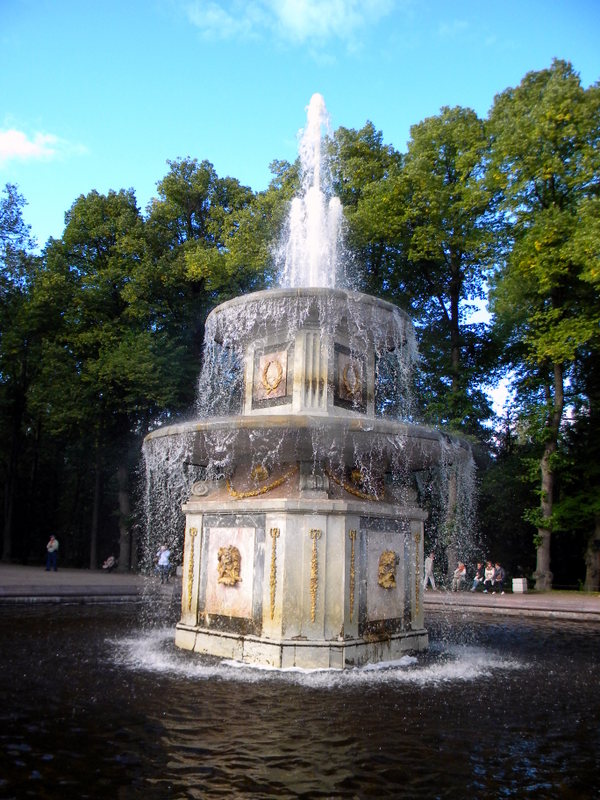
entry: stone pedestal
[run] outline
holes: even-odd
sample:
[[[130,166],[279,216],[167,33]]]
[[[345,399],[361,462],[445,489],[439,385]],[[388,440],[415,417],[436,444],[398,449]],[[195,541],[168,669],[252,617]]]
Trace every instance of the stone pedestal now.
[[[193,497],[185,504],[186,525],[181,618],[176,630],[176,645],[190,651],[282,668],[343,668],[396,659],[406,652],[427,648],[428,638],[423,625],[422,579],[424,511],[388,503],[323,497],[275,497],[287,488],[293,493],[300,480],[300,469],[290,468],[285,484],[271,488],[272,497],[250,497],[222,483],[207,497]]]

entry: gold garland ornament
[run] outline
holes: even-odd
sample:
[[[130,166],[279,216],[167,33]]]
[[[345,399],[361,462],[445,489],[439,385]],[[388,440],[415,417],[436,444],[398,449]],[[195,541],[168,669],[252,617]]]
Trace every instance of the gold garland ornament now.
[[[229,478],[226,481],[226,487],[230,496],[236,500],[259,496],[267,493],[282,485],[297,471],[298,467],[294,466],[282,476],[267,484],[252,490],[242,491],[238,491],[234,489]]]
[[[265,364],[261,374],[261,382],[267,394],[268,395],[277,390],[283,377],[283,368],[280,361],[272,359]],[[277,374],[274,380],[270,380],[268,373],[271,365],[275,365],[277,370]]]
[[[256,483],[266,480],[269,476],[269,472],[263,464],[259,464],[254,466],[251,470],[250,475],[251,479]]]
[[[383,498],[379,496],[370,494],[363,492],[345,481],[337,477],[329,470],[325,467],[324,471],[326,475],[347,492],[361,499],[371,501],[381,501]]]
[[[190,545],[188,567],[188,581],[187,585],[188,595],[188,611],[191,611],[192,601],[192,594],[194,570],[194,555],[195,537],[197,536],[198,532],[197,528],[193,527],[189,529]]]
[[[357,536],[357,531],[354,529],[349,531],[349,537],[351,541],[350,579],[350,622],[353,622],[353,618],[355,594],[355,543]]]
[[[272,538],[271,562],[270,573],[270,619],[274,620],[276,584],[276,556],[277,540],[280,536],[280,528],[273,528],[269,531]]]
[[[311,622],[315,623],[317,594],[318,586],[318,570],[317,547],[317,541],[322,537],[322,531],[319,529],[310,529],[310,535],[312,542],[311,571],[310,583],[311,605]]]
[[[420,610],[420,602],[421,576],[420,551],[421,533],[416,531],[415,538],[415,548],[416,552],[415,565],[415,615],[419,616]]]

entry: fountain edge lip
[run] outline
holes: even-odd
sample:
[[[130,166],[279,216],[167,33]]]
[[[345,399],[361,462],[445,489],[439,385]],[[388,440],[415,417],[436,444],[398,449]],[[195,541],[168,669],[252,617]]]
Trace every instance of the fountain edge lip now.
[[[344,288],[314,287],[275,287],[235,297],[218,305],[209,313],[208,317],[215,316],[230,309],[253,302],[286,297],[311,298],[321,297],[326,298],[335,297],[339,299],[343,298],[364,306],[368,305],[377,307],[393,313],[400,314],[412,323],[410,315],[403,309],[391,302],[368,294]]]
[[[439,441],[443,439],[459,444],[464,450],[471,450],[472,445],[465,437],[424,425],[381,418],[314,415],[308,414],[278,414],[276,415],[235,415],[192,420],[159,427],[145,436],[144,441],[150,441],[164,437],[194,433],[228,431],[239,429],[265,430],[270,429],[337,429],[349,433],[361,433],[406,436],[411,439],[421,439],[431,441]]]

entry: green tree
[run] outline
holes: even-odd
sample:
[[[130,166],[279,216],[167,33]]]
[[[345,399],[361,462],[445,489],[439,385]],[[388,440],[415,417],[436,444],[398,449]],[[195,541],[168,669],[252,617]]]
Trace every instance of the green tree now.
[[[346,271],[349,283],[359,290],[395,301],[400,299],[397,294],[397,276],[402,267],[402,252],[399,248],[395,215],[390,208],[391,194],[402,163],[402,156],[390,145],[384,143],[382,134],[369,120],[360,130],[337,128],[328,149],[334,192],[341,200],[348,225],[346,233],[348,246]]]
[[[491,412],[479,384],[488,378],[494,355],[485,326],[468,322],[473,302],[485,296],[485,270],[489,262],[493,237],[491,218],[493,195],[484,183],[488,143],[484,123],[469,109],[443,108],[440,114],[412,127],[408,151],[402,159],[371,136],[368,141],[374,145],[368,168],[363,173],[350,157],[350,175],[357,175],[361,188],[349,218],[354,240],[360,243],[361,252],[367,253],[363,286],[367,291],[382,295],[410,311],[417,329],[422,360],[420,394],[428,398],[424,409],[427,421],[449,425],[465,432],[481,434],[481,423]],[[375,179],[365,184],[370,174]]]
[[[38,267],[38,260],[32,253],[35,243],[23,218],[25,200],[14,184],[7,184],[0,202],[0,449],[2,476],[3,514],[3,534],[2,557],[6,560],[12,556],[15,522],[15,509],[19,486],[19,474],[23,456],[28,410],[28,393],[39,362],[39,340],[40,320],[31,304],[31,285]]]
[[[177,339],[189,355],[188,393],[184,404],[191,405],[197,370],[202,351],[204,322],[209,311],[220,302],[242,292],[264,287],[267,252],[262,228],[265,218],[253,192],[232,178],[219,178],[211,163],[188,158],[169,162],[169,172],[157,185],[158,195],[147,207],[145,230],[144,274],[131,290],[138,293],[139,302],[158,303],[155,325]]]
[[[121,568],[126,569],[131,560],[129,485],[132,455],[137,453],[143,432],[149,420],[171,401],[177,390],[179,347],[163,331],[152,329],[151,304],[137,306],[132,300],[138,296],[130,288],[141,268],[144,252],[143,222],[132,190],[102,195],[94,191],[77,199],[66,216],[66,225],[62,240],[52,242],[46,253],[47,272],[38,291],[50,290],[62,281],[63,314],[62,323],[48,346],[47,383],[44,388],[50,429],[55,432],[79,433],[89,444],[87,459],[93,466],[93,492],[89,555],[90,567],[98,566],[98,540],[105,480],[116,477],[119,508],[114,515],[119,520]]]
[[[575,394],[567,395],[577,362],[590,350],[597,353],[600,312],[598,293],[598,240],[592,233],[598,230],[598,195],[600,187],[600,93],[597,85],[585,90],[570,64],[554,60],[551,68],[527,74],[520,85],[497,96],[490,114],[492,157],[490,177],[503,192],[504,230],[503,250],[499,253],[499,269],[493,280],[492,308],[507,340],[507,361],[513,369],[523,419],[527,418],[539,445],[540,507],[529,514],[537,529],[536,589],[551,589],[550,549],[554,518],[555,480],[559,445],[566,401],[575,401]]]
[[[553,559],[553,563],[559,562],[558,573],[567,564],[582,583],[587,591],[600,591],[600,372],[598,354],[590,353],[576,365],[573,382],[582,394],[573,404],[573,417],[565,429],[561,444],[556,497],[553,513],[553,532],[552,549],[560,548],[560,559]],[[559,582],[566,583],[565,578],[559,575]]]

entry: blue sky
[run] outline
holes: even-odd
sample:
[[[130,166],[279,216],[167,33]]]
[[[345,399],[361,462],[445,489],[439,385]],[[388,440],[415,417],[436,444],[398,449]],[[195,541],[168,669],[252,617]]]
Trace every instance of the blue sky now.
[[[187,156],[211,161],[220,176],[230,175],[256,190],[267,187],[271,160],[296,158],[297,134],[305,121],[305,109],[313,92],[323,93],[334,127],[360,128],[370,119],[387,142],[404,151],[411,125],[439,112],[442,105],[470,107],[485,117],[496,93],[519,83],[527,71],[548,67],[553,57],[570,60],[586,87],[600,79],[600,0],[526,0],[482,3],[459,0],[99,0],[0,0],[0,186],[15,181],[27,200],[26,218],[40,245],[63,230],[65,213],[81,193],[133,187],[142,210],[156,191],[156,183],[168,172],[167,160]]]

